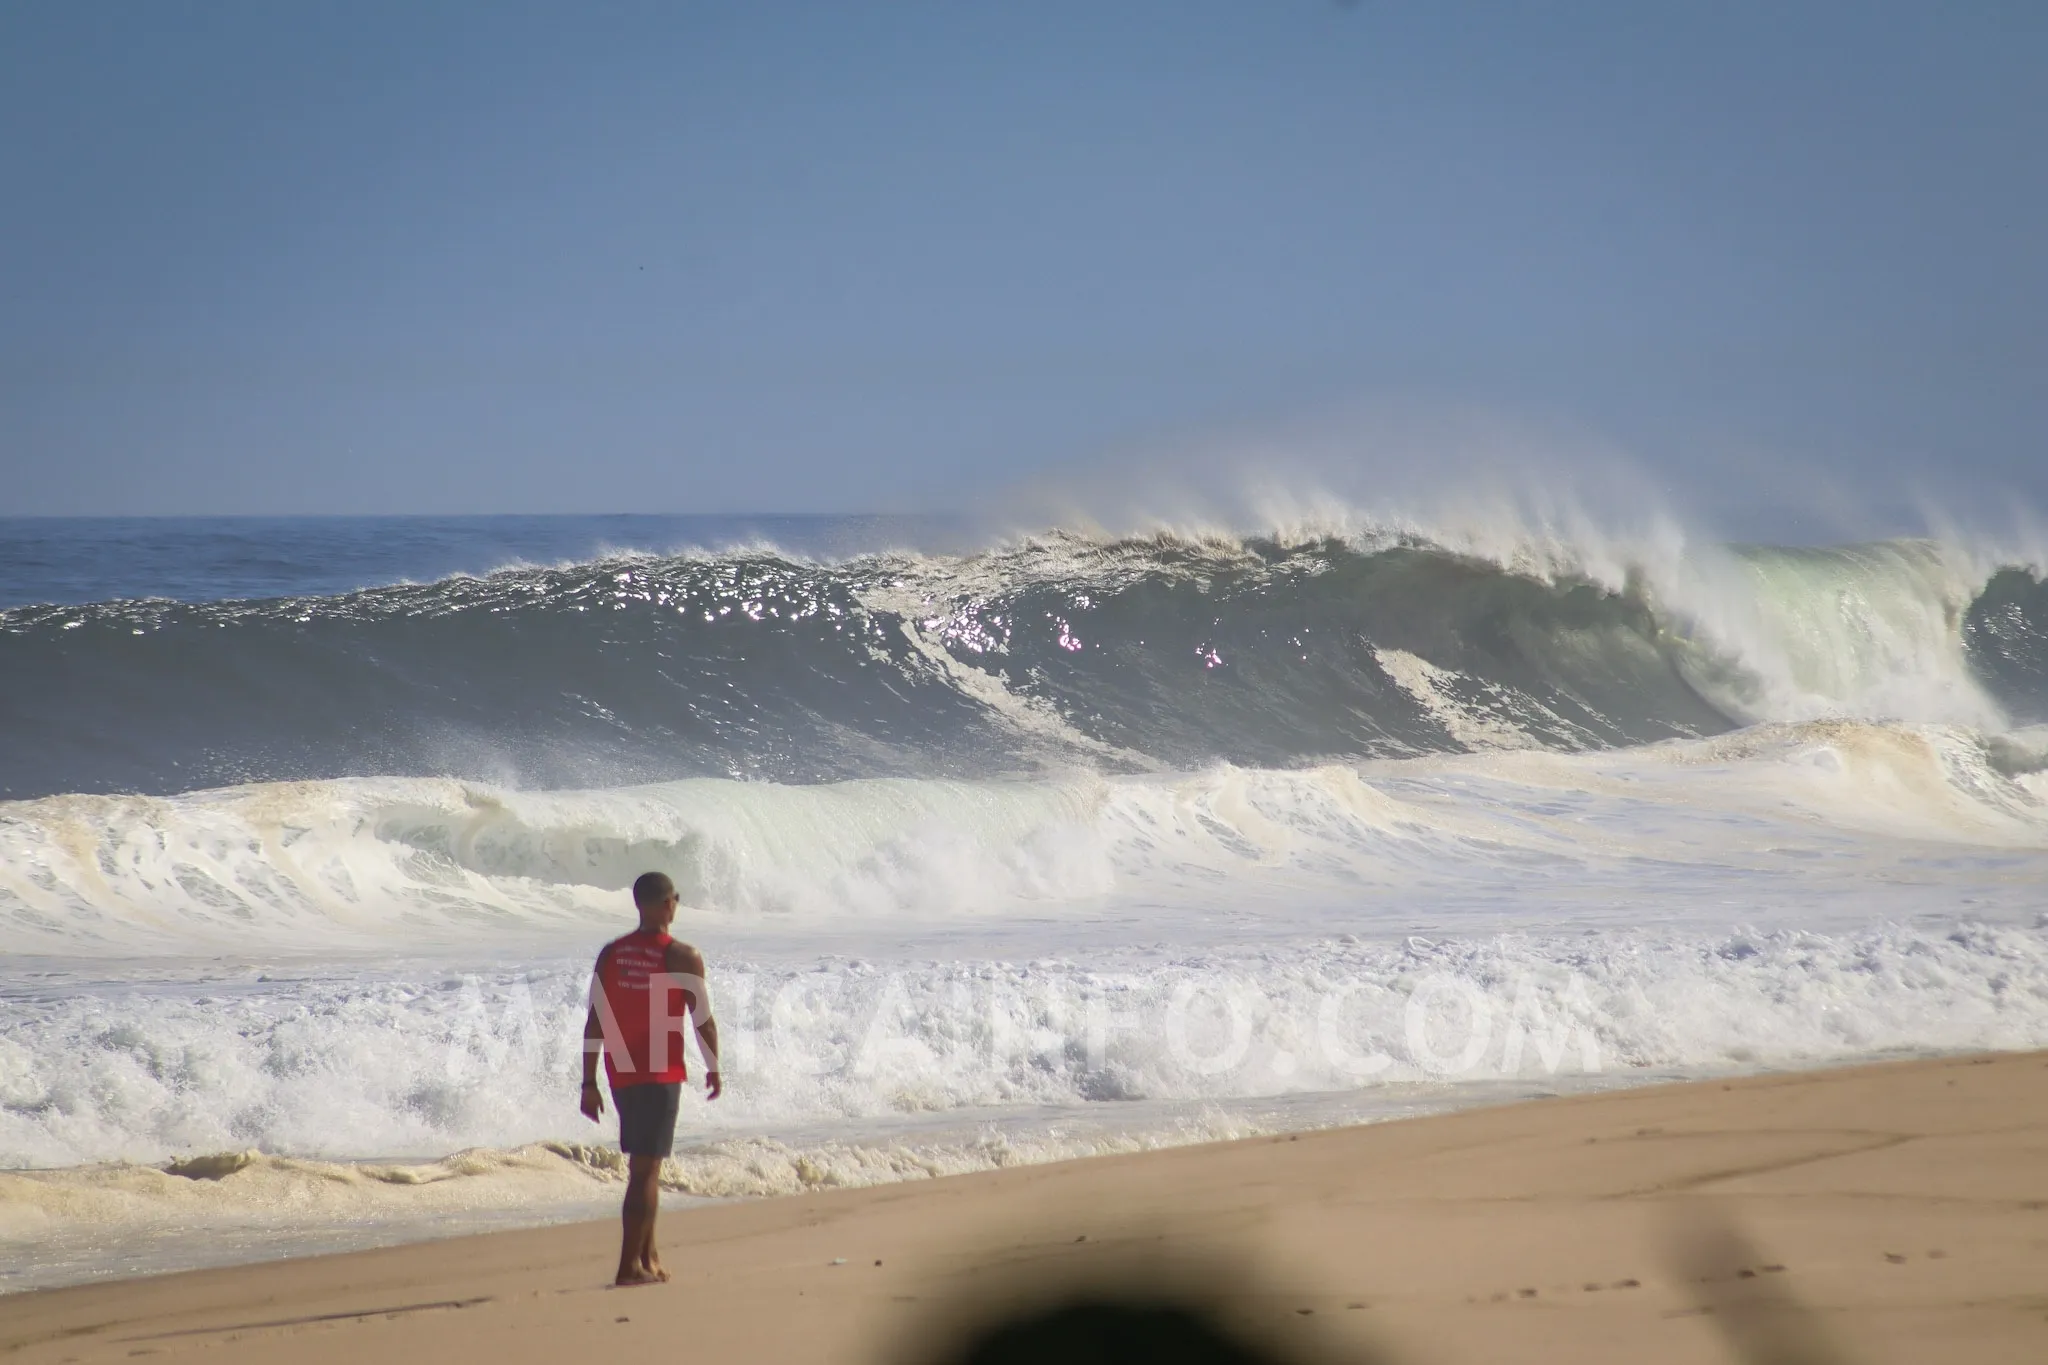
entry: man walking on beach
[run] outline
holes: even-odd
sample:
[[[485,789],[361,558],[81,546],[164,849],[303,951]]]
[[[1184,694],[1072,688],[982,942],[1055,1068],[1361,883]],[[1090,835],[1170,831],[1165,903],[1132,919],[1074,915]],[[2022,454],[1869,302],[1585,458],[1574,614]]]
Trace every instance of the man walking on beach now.
[[[652,871],[637,878],[632,890],[640,921],[639,929],[607,944],[598,956],[584,1033],[581,1112],[595,1123],[605,1108],[596,1077],[597,1057],[601,1049],[620,1124],[620,1147],[629,1159],[629,1180],[622,1208],[623,1237],[616,1283],[622,1287],[668,1281],[654,1245],[661,1161],[671,1153],[685,1071],[681,1033],[684,1018],[691,1017],[704,1062],[707,1099],[716,1100],[722,1092],[717,1032],[706,981],[706,964],[698,950],[667,935],[680,899],[669,877]]]

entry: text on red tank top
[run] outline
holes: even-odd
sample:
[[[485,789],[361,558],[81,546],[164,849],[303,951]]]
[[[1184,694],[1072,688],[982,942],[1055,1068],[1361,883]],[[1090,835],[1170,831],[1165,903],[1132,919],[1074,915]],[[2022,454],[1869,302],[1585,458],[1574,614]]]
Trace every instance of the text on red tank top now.
[[[665,1002],[652,993],[653,979],[667,972],[666,953],[672,940],[668,934],[636,931],[608,944],[598,977],[618,1035],[607,1035],[605,1053],[607,1074],[612,1087],[648,1083],[674,1083],[686,1079],[683,1036],[687,1014],[687,996],[680,987],[669,986]],[[654,1044],[658,1029],[666,1034],[664,1066],[655,1068]]]

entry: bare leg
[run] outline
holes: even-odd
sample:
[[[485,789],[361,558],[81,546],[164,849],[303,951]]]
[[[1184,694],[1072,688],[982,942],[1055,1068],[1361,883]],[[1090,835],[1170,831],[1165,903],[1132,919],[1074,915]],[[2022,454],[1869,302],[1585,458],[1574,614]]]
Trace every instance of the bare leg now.
[[[639,1267],[642,1272],[656,1281],[665,1282],[670,1279],[669,1273],[662,1267],[655,1245],[655,1238],[660,1188],[660,1158],[652,1158],[652,1168],[648,1175],[648,1192],[646,1198],[646,1217],[642,1228]]]
[[[670,1279],[670,1275],[662,1265],[658,1253],[653,1245],[652,1227],[654,1219],[650,1218],[648,1226],[647,1239],[641,1263],[641,1269],[657,1281],[665,1282]]]
[[[622,1286],[656,1283],[667,1277],[656,1268],[648,1269],[647,1261],[652,1252],[652,1238],[658,1205],[660,1157],[629,1155],[629,1181],[622,1205],[622,1245],[620,1262],[615,1283]]]

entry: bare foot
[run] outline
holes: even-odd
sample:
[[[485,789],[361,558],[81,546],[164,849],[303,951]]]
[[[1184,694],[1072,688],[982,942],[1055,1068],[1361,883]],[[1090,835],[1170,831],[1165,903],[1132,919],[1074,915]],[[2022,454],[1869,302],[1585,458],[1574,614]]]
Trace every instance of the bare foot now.
[[[664,1274],[658,1276],[637,1267],[630,1271],[622,1271],[615,1280],[614,1287],[635,1287],[663,1282],[668,1277]]]
[[[656,1257],[643,1262],[639,1269],[643,1275],[651,1276],[656,1282],[668,1282],[671,1277]]]

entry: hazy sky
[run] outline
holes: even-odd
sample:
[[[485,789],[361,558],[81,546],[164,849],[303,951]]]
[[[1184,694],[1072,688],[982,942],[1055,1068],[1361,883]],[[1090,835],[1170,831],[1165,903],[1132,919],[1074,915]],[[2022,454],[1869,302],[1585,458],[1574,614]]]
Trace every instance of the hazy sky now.
[[[1904,485],[2048,498],[2048,4],[1446,3],[1442,0],[915,3],[132,3],[8,0],[0,32],[0,513],[882,510],[958,506],[1038,470],[1298,424],[1385,400],[1582,430],[1619,444],[1675,486],[1770,501],[1780,460],[1863,489]]]

